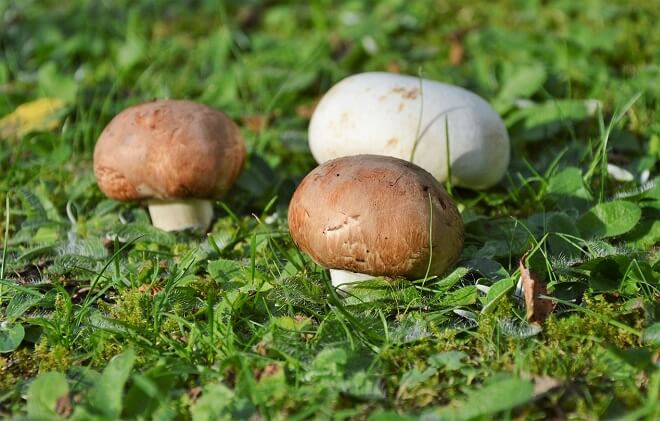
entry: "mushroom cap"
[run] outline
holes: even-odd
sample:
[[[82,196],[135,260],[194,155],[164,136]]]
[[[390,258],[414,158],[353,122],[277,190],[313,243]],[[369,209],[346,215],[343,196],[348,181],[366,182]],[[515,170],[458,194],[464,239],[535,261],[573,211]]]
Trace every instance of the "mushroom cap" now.
[[[401,276],[411,278],[424,277],[431,259],[430,274],[442,274],[459,258],[462,249],[464,231],[462,218],[452,200],[434,177],[423,169],[409,162],[395,158],[375,155],[357,155],[331,160],[317,167],[304,178],[296,190],[290,203],[288,217],[290,233],[295,243],[317,263],[327,268],[344,270],[376,276]],[[432,231],[432,253],[429,239]]]
[[[498,182],[506,172],[510,156],[510,146],[507,131],[500,117],[488,103],[476,94],[459,87],[411,76],[378,72],[351,75],[333,86],[323,97],[314,111],[309,127],[309,143],[312,154],[319,163],[343,156],[362,154],[374,154],[392,156],[410,161],[417,140],[417,147],[412,161],[428,171],[441,182],[446,180],[448,174],[445,117],[447,121],[453,182],[457,185],[474,189],[486,188]]]
[[[122,201],[140,199],[159,199],[163,200],[192,198],[209,199],[219,197],[231,188],[242,168],[246,152],[244,142],[237,126],[223,113],[202,104],[183,100],[158,100],[137,105],[124,110],[114,117],[101,134],[94,150],[94,172],[100,188],[107,196]]]

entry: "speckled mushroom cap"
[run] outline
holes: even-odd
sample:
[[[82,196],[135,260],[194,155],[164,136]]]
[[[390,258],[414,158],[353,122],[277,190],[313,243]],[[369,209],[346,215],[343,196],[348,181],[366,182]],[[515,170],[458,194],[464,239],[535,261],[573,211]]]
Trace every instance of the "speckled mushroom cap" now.
[[[399,276],[416,278],[425,276],[431,253],[429,235],[432,230],[432,256],[430,274],[442,274],[459,258],[463,244],[464,229],[461,217],[452,200],[431,174],[416,165],[396,158],[372,155],[357,155],[332,160],[320,165],[306,176],[296,190],[290,203],[288,218],[290,233],[295,243],[319,264],[327,268],[344,270],[376,276]]]
[[[94,172],[101,190],[109,197],[122,201],[138,199],[183,199],[192,198],[209,199],[218,197],[230,189],[241,171],[245,158],[245,145],[238,128],[226,115],[205,105],[183,100],[159,100],[130,107],[113,118],[100,135],[94,153]]]

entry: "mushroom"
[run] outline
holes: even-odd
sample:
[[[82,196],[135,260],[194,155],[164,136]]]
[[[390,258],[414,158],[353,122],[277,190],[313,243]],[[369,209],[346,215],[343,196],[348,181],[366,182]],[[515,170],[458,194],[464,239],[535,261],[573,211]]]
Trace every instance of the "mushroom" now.
[[[146,199],[153,225],[167,231],[197,227],[207,231],[213,215],[211,200],[220,197],[229,190],[241,172],[246,152],[244,142],[237,126],[223,113],[204,105],[189,101],[177,100],[158,100],[137,105],[122,111],[106,126],[99,138],[94,151],[94,171],[99,188],[109,197],[121,201]]]
[[[322,163],[338,157],[361,154],[374,154],[392,156],[413,162],[425,169],[441,182],[447,179],[449,173],[447,155],[449,151],[452,181],[456,185],[474,189],[486,188],[498,182],[506,171],[511,156],[507,131],[501,119],[489,104],[476,94],[462,88],[413,76],[374,72],[354,75],[342,80],[330,89],[321,100],[313,113],[309,127],[309,146],[317,162]],[[449,138],[448,147],[446,141],[448,131]]]
[[[358,155],[331,160],[317,167],[305,177],[295,191],[289,206],[288,222],[293,241],[316,262],[330,270],[333,286],[377,276],[416,278],[444,273],[461,255],[464,234],[462,219],[453,201],[433,176],[416,165],[396,158],[373,155]]]

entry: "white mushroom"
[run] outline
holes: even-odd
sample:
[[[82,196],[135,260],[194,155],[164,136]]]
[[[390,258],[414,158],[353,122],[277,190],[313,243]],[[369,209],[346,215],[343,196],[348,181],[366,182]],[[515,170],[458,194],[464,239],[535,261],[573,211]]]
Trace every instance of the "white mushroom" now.
[[[309,146],[317,162],[322,163],[338,157],[362,154],[375,154],[395,157],[413,162],[430,172],[439,181],[446,180],[448,173],[447,149],[449,149],[452,181],[457,185],[474,189],[488,188],[500,180],[508,167],[510,152],[509,140],[505,126],[496,112],[478,95],[459,87],[411,76],[376,72],[353,75],[336,84],[321,100],[314,112],[309,127]],[[447,131],[449,136],[448,146],[446,140]]]

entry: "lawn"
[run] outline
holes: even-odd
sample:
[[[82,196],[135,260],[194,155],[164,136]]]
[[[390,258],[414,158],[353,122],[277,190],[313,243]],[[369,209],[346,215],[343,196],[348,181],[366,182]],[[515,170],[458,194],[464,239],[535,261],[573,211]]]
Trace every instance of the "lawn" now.
[[[0,0],[0,418],[47,420],[78,419],[372,419],[660,419],[660,188],[657,169],[660,156],[660,11],[657,2],[642,0],[363,1],[83,0]],[[458,264],[445,274],[419,280],[377,278],[354,286],[348,294],[333,289],[328,273],[294,246],[287,228],[287,207],[298,182],[316,166],[307,144],[307,128],[315,103],[333,84],[353,73],[376,70],[403,73],[459,85],[480,94],[503,118],[511,139],[512,159],[504,179],[481,192],[447,185],[465,223],[465,246]],[[95,143],[106,124],[125,107],[156,98],[191,99],[224,111],[240,126],[248,148],[247,163],[234,189],[214,206],[216,217],[208,234],[193,230],[171,233],[152,228],[144,204],[110,201],[98,189],[91,166]],[[554,311],[547,319],[530,324],[516,284],[527,272],[546,283]]]

